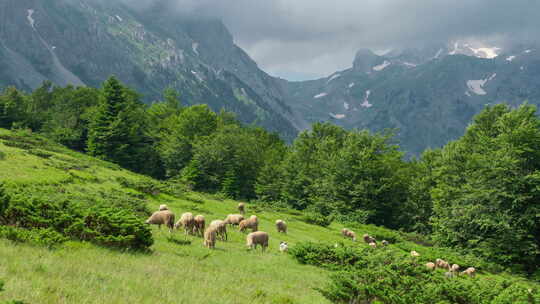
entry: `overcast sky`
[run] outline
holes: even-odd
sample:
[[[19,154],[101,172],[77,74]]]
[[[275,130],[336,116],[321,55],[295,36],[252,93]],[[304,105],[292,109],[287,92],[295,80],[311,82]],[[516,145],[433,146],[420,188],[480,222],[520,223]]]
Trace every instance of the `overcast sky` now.
[[[447,41],[459,38],[472,38],[481,41],[492,41],[510,37],[524,39],[536,39],[540,32],[540,0],[169,0],[175,2],[179,11],[188,13],[194,11],[222,19],[235,37],[235,42],[249,53],[262,69],[273,75],[289,79],[309,79],[326,76],[336,71],[350,67],[356,51],[361,48],[369,48],[380,51],[389,49],[438,41]],[[153,0],[124,0],[134,2],[148,2]]]

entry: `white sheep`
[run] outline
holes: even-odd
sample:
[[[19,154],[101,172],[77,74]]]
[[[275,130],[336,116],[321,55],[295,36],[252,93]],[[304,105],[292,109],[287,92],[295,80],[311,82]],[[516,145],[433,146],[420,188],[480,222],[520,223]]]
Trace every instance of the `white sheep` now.
[[[365,243],[369,244],[370,243],[376,243],[376,242],[375,238],[372,237],[367,234],[364,234],[363,237],[363,241],[364,239]]]
[[[368,244],[369,246],[373,248],[377,248],[377,247],[376,243],[372,242]]]
[[[426,263],[425,265],[428,270],[432,270],[436,269],[436,267],[435,263],[431,262]]]
[[[280,252],[282,252],[283,253],[288,251],[288,246],[287,242],[281,241],[279,247]]]
[[[247,229],[252,229],[253,233],[254,232],[258,230],[258,218],[254,215],[249,218],[250,219],[242,220],[239,224],[239,230],[240,232],[244,232]]]
[[[238,206],[238,210],[240,213],[241,214],[245,214],[245,203],[239,203]]]
[[[169,210],[167,205],[163,204],[162,203],[159,207],[159,211]]]
[[[243,215],[239,214],[229,214],[224,221],[226,224],[235,225],[239,225],[242,220],[244,220],[244,219]]]
[[[209,248],[211,249],[215,248],[216,238],[217,231],[216,230],[214,227],[210,226],[204,233],[204,245]]]
[[[413,250],[413,251],[410,252],[410,255],[413,257],[418,257],[421,255],[419,253]]]
[[[462,272],[460,273],[463,275],[467,275],[473,277],[475,276],[476,270],[474,267],[470,267],[468,268]]]
[[[194,232],[195,234],[199,234],[202,236],[203,236],[205,229],[205,220],[204,216],[200,215],[198,215],[194,217]]]
[[[278,233],[287,233],[287,225],[285,221],[281,220],[276,220],[276,228]]]
[[[268,233],[261,231],[256,231],[258,232],[253,232],[247,235],[246,240],[246,245],[251,249],[256,249],[257,245],[261,245],[263,251],[268,247],[269,235]]]
[[[190,212],[185,212],[187,213],[183,213],[181,217],[177,223],[175,224],[175,228],[178,229],[181,227],[185,230],[185,234],[192,233],[193,233],[194,229],[195,222],[193,214]]]
[[[354,241],[356,241],[356,235],[353,231],[346,228],[343,228],[341,232],[343,236],[347,238],[351,238]]]
[[[174,227],[175,214],[168,210],[164,210],[162,211],[157,211],[152,214],[147,220],[145,223],[148,224],[153,224],[158,225],[158,228],[161,229],[161,225],[166,225],[169,229],[169,231],[171,234]]]
[[[227,228],[225,222],[221,220],[215,220],[210,223],[209,227],[214,227],[217,233],[217,235],[222,241],[226,241],[228,237],[227,234]]]

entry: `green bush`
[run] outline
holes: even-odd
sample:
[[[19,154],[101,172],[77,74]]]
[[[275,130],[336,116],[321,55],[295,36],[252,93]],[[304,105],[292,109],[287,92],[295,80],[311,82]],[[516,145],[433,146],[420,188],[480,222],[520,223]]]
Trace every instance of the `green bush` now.
[[[328,226],[332,223],[333,219],[332,215],[326,216],[320,214],[312,212],[308,212],[304,214],[304,216],[300,219],[303,221],[310,224],[318,225],[323,227],[327,227]]]
[[[118,202],[113,203],[106,200],[96,200],[91,203],[77,200],[77,196],[71,198],[63,196],[56,196],[50,192],[44,191],[40,192],[35,189],[27,189],[17,191],[9,197],[4,194],[5,199],[1,199],[3,189],[0,193],[0,208],[0,219],[3,224],[14,228],[4,228],[0,236],[17,241],[23,241],[38,243],[40,239],[46,245],[53,245],[68,239],[83,240],[106,246],[123,248],[140,249],[146,249],[153,244],[151,232],[140,217],[136,217],[136,211],[127,207],[118,207]]]
[[[318,289],[324,296],[334,303],[397,303],[401,304],[416,303],[465,303],[469,304],[500,303],[538,303],[540,297],[536,286],[527,284],[515,279],[510,280],[498,277],[485,278],[462,276],[447,278],[444,270],[429,271],[423,266],[424,262],[411,257],[404,251],[397,248],[387,247],[374,249],[367,247],[349,247],[341,245],[335,246],[327,244],[301,243],[289,249],[292,256],[302,263],[325,267],[335,271],[331,276],[330,284]]]
[[[2,151],[0,151],[0,160],[4,160],[6,157],[6,153]]]

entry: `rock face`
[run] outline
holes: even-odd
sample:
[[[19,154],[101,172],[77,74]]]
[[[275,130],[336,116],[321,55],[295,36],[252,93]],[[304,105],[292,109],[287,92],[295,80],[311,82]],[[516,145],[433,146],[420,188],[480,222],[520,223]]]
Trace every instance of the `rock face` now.
[[[397,138],[403,150],[412,155],[418,155],[427,148],[439,147],[461,136],[474,115],[481,111],[486,105],[505,102],[516,106],[526,101],[532,104],[540,104],[540,48],[532,46],[520,46],[504,50],[497,48],[473,47],[462,44],[451,43],[447,45],[436,45],[419,49],[410,49],[390,52],[380,57],[367,50],[362,50],[357,53],[352,68],[335,73],[326,78],[304,82],[289,83],[288,103],[296,113],[304,113],[304,117],[308,122],[329,121],[347,128],[366,128],[376,132],[385,129],[396,129]]]
[[[164,88],[171,87],[181,92],[183,103],[207,103],[215,110],[225,109],[236,112],[240,120],[249,123],[256,123],[270,130],[278,132],[285,138],[290,139],[296,135],[297,131],[308,126],[284,103],[283,82],[271,77],[259,69],[249,56],[234,44],[231,35],[221,22],[193,16],[182,18],[170,13],[166,1],[160,1],[143,12],[139,12],[122,5],[120,1],[84,0],[5,0],[0,2],[0,87],[14,85],[26,91],[35,88],[47,79],[59,85],[79,85],[98,86],[108,77],[113,74],[132,87],[144,94],[145,100],[150,101],[160,97]]]
[[[373,131],[394,128],[402,148],[415,156],[428,147],[438,147],[462,135],[471,118],[487,104],[506,102],[516,106],[526,100],[534,104],[540,104],[540,47],[525,45],[508,49],[455,42],[393,51],[380,56],[367,49],[358,50],[350,69],[336,72],[325,78],[311,81],[291,82],[269,76],[240,48],[236,46],[230,33],[220,21],[194,16],[180,16],[166,5],[169,0],[157,0],[142,12],[123,6],[121,1],[90,0],[1,0],[0,5],[0,88],[11,84],[27,91],[35,88],[48,79],[59,85],[67,84],[97,86],[112,74],[143,94],[146,102],[159,98],[164,88],[171,87],[181,92],[182,102],[189,104],[206,103],[217,111],[223,108],[235,112],[242,122],[257,124],[280,134],[289,141],[313,122],[329,121],[347,128],[367,128]]]

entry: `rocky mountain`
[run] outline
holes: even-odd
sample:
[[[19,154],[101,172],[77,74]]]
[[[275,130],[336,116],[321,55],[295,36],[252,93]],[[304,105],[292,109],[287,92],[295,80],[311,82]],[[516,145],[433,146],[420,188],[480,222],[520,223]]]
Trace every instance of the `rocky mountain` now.
[[[454,43],[447,45],[440,45],[416,49],[393,51],[381,56],[375,54],[368,50],[361,50],[357,53],[352,68],[335,73],[326,78],[311,81],[288,83],[289,96],[288,103],[297,113],[304,113],[307,121],[330,121],[348,128],[367,128],[374,131],[378,131],[389,128],[396,129],[398,139],[403,149],[413,155],[417,155],[427,148],[439,147],[463,134],[472,117],[488,104],[505,102],[515,106],[525,101],[534,104],[540,104],[540,49],[533,46],[522,46],[506,49],[491,47],[475,47],[461,43]]]
[[[90,0],[5,0],[0,2],[0,87],[11,85],[27,90],[35,88],[47,79],[59,85],[79,85],[98,86],[113,73],[127,84],[143,94],[146,102],[159,98],[164,88],[171,87],[181,92],[183,103],[208,103],[215,111],[223,108],[236,112],[241,120],[247,123],[254,123],[282,134],[284,138],[292,139],[299,130],[307,126],[284,102],[283,83],[261,71],[248,55],[233,43],[232,36],[221,22],[204,18],[191,16],[182,17],[177,14],[170,13],[167,0],[157,1],[155,5],[142,12],[131,9],[118,1]]]
[[[167,0],[160,0],[143,11],[134,10],[118,1],[94,0],[2,0],[0,4],[0,87],[11,85],[27,90],[37,88],[46,78],[61,86],[66,84],[96,86],[113,74],[143,94],[144,100],[149,102],[159,97],[165,88],[171,87],[181,92],[183,103],[207,103],[215,110],[226,109],[235,112],[244,123],[254,123],[281,134],[284,139],[292,140],[300,130],[307,129],[312,122],[329,121],[348,128],[367,128],[375,132],[389,128],[397,130],[397,139],[405,151],[416,156],[428,147],[438,147],[462,135],[471,118],[487,104],[505,102],[516,106],[524,101],[540,105],[540,48],[533,45],[524,45],[508,48],[480,45],[470,42],[456,42],[437,44],[411,49],[394,50],[380,56],[366,49],[359,50],[350,69],[337,72],[325,78],[311,81],[291,82],[269,76],[240,48],[234,44],[233,37],[220,21],[193,15],[183,15],[171,10]]]

